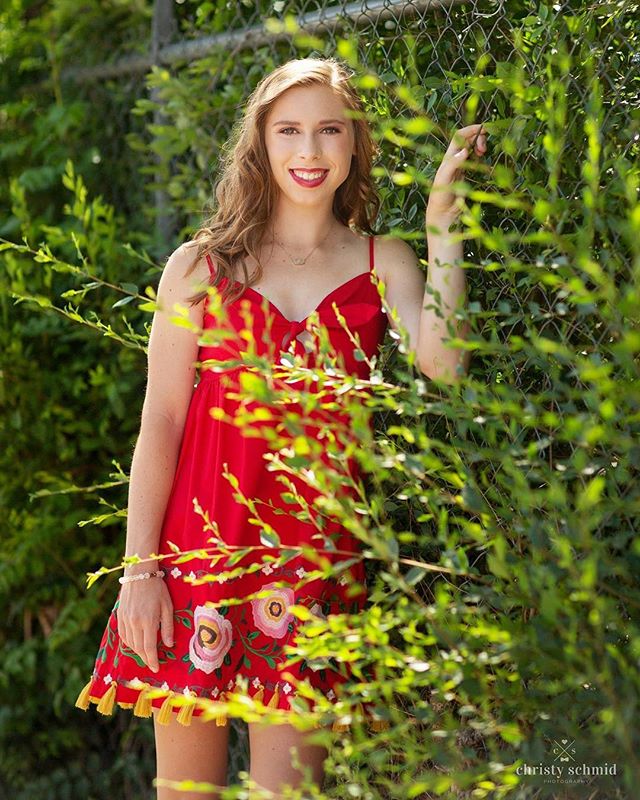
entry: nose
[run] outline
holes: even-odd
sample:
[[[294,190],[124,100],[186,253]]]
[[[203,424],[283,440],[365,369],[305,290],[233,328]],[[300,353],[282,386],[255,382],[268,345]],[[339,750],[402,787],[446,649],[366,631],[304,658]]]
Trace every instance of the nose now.
[[[308,134],[310,135],[300,138],[300,148],[299,152],[300,156],[310,159],[319,158],[320,152],[319,139],[313,134]]]

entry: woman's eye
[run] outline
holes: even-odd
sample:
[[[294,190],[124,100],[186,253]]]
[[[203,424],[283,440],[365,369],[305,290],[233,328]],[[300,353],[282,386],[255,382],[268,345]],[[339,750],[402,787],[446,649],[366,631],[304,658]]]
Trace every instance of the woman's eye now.
[[[341,132],[336,127],[332,126],[327,127],[322,130],[330,130],[334,131],[337,133]],[[296,129],[292,127],[288,127],[288,128],[283,129],[279,132],[284,134],[288,131],[294,130]]]

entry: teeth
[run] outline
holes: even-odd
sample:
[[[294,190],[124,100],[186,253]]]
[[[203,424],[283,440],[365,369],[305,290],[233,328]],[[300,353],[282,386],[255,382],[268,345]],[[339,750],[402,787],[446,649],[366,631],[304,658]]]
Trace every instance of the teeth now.
[[[299,177],[305,180],[311,181],[319,178],[324,175],[324,171],[321,171],[312,173],[308,173],[304,172],[304,173],[294,170],[293,169],[294,174]]]

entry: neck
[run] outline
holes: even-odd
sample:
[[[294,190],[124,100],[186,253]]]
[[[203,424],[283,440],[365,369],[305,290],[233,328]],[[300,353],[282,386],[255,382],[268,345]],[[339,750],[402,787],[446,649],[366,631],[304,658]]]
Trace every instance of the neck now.
[[[274,234],[278,241],[292,252],[305,254],[315,247],[319,247],[332,238],[345,227],[335,219],[331,206],[320,208],[316,205],[301,206],[300,204],[293,204],[281,202],[266,227],[264,240],[267,244],[272,242]]]

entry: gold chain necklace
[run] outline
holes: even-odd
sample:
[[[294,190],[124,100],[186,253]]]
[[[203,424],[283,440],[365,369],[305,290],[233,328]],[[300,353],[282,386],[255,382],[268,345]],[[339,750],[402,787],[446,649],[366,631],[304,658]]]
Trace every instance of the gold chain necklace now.
[[[325,241],[331,231],[330,228],[328,232],[325,236],[313,249],[307,256],[303,258],[297,257],[292,257],[290,253],[286,249],[275,234],[275,231],[271,231],[276,242],[284,251],[288,256],[291,261],[294,265],[304,265],[313,252]]]

